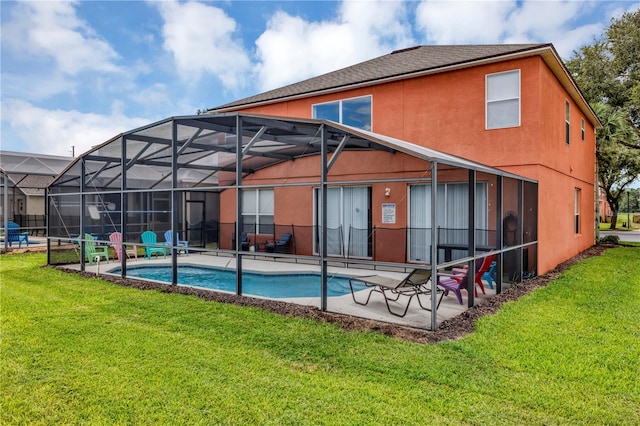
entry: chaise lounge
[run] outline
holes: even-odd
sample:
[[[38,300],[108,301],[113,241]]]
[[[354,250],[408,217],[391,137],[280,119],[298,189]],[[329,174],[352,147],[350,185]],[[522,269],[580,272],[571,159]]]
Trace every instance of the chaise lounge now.
[[[429,285],[431,278],[431,271],[426,269],[415,269],[404,278],[398,279],[378,275],[353,277],[349,281],[352,297],[355,303],[364,306],[368,304],[372,294],[376,292],[383,295],[389,313],[395,316],[403,317],[407,314],[410,303],[415,295],[421,308],[428,311],[432,310],[428,307],[424,307],[420,299],[420,295],[431,295],[432,291]],[[356,281],[362,283],[367,287],[371,287],[365,301],[358,301],[355,294],[357,290],[353,288]],[[398,302],[401,296],[408,297],[406,305],[401,312],[392,310],[391,306],[389,302]],[[440,306],[444,292],[438,288],[437,293],[442,293],[436,307]]]

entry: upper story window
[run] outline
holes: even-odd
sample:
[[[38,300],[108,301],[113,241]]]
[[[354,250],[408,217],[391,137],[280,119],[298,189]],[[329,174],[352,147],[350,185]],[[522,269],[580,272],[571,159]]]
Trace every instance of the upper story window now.
[[[568,146],[570,143],[570,105],[568,99],[565,104],[565,142]]]
[[[581,139],[584,143],[585,137],[585,121],[583,117],[581,120]]]
[[[312,105],[312,117],[318,119],[326,119],[368,131],[372,130],[372,95],[347,99]]]
[[[520,125],[520,70],[504,72],[486,75],[486,129],[492,129],[512,127],[516,127]]]

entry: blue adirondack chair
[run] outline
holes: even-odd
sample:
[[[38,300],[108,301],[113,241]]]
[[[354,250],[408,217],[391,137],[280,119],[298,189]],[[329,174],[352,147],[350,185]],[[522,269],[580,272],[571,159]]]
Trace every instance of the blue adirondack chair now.
[[[189,255],[188,244],[190,243],[186,240],[179,240],[177,232],[176,235],[175,243],[176,247],[176,252],[179,254],[183,250],[187,256]],[[173,245],[172,230],[167,230],[164,234],[165,240],[170,250]]]
[[[495,285],[493,284],[497,282],[496,271],[495,273],[497,263],[494,261],[492,261],[489,270],[482,275],[482,279],[487,281],[491,289],[493,289]]]
[[[18,248],[21,248],[22,242],[26,243],[28,248],[29,243],[28,238],[28,232],[20,232],[20,226],[14,222],[10,221],[9,220],[7,232],[5,233],[5,237],[7,240],[9,247],[12,247],[12,242],[18,242]],[[0,240],[0,242],[5,242],[4,238]]]

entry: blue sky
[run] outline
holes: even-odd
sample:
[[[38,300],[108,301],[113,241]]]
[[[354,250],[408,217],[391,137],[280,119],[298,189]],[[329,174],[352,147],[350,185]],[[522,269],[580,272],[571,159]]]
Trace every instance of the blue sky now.
[[[574,50],[600,36],[613,18],[639,7],[637,1],[389,1],[357,1],[89,1],[77,2],[43,1],[1,2],[1,150],[60,155],[71,155],[72,146],[76,155],[122,132],[171,116],[186,115],[376,57],[397,49],[420,44],[470,44],[552,42],[563,58],[568,59]]]

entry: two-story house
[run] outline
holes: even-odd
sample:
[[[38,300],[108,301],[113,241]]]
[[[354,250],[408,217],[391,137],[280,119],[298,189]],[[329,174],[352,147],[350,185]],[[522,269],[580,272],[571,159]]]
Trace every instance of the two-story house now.
[[[537,273],[543,273],[594,244],[596,171],[595,130],[601,123],[584,98],[551,44],[519,44],[512,45],[420,46],[401,50],[355,65],[210,109],[210,113],[242,112],[288,117],[325,119],[395,138],[471,160],[537,181],[539,186],[501,184],[502,193],[517,193],[517,197],[506,197],[514,204],[499,206],[505,212],[501,229],[504,246],[537,239]],[[373,227],[385,225],[384,210],[377,205],[394,205],[394,226],[410,229],[424,227],[425,217],[417,200],[425,197],[425,186],[386,182],[380,191],[354,186],[334,189],[334,204],[360,203],[372,212],[368,220]],[[275,207],[269,220],[278,223],[314,223],[311,205],[315,203],[313,191],[297,192],[290,190],[279,194],[263,193]],[[344,172],[354,178],[362,164],[374,165],[386,178],[402,170],[404,159],[373,152],[368,154],[355,153]],[[282,164],[248,178],[245,182],[266,183],[284,174],[291,180],[309,170],[297,160],[296,165]],[[484,204],[489,217],[476,217],[476,223],[491,221],[493,180],[478,177],[475,197]],[[460,186],[455,185],[455,177],[438,189],[449,207],[455,206]],[[459,215],[453,210],[442,215],[450,219],[449,228],[466,227],[469,213]],[[523,229],[509,219],[537,214],[537,226]],[[419,260],[420,247],[414,246],[403,252],[398,261]],[[220,222],[234,222],[235,211],[221,209]],[[222,193],[221,205],[233,205],[234,193]],[[510,234],[518,229],[519,241],[509,241]],[[340,213],[330,216],[340,226]],[[489,223],[487,228],[495,229],[499,225]],[[456,217],[462,217],[461,223],[456,224]]]

